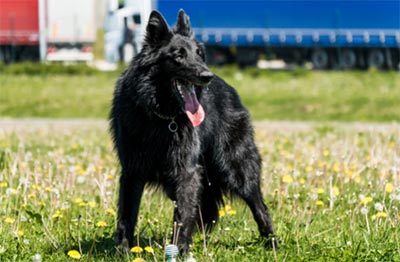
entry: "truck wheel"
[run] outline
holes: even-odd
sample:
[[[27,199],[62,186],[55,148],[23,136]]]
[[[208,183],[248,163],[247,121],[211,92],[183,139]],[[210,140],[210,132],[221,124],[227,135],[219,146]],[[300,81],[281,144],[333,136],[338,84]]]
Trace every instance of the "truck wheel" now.
[[[259,54],[257,49],[253,48],[247,48],[241,47],[237,49],[236,60],[240,68],[244,68],[248,66],[253,67],[255,67],[257,64],[259,58]]]
[[[122,61],[126,64],[129,64],[132,60],[135,55],[135,51],[134,46],[130,43],[125,43],[123,47],[122,53],[123,53]]]
[[[383,68],[385,63],[385,59],[384,55],[382,51],[378,49],[374,49],[369,51],[367,60],[369,68],[370,67],[374,67],[378,69],[382,69]]]
[[[328,67],[329,63],[329,57],[327,51],[323,49],[315,49],[312,53],[311,57],[311,61],[313,65],[314,69],[325,69]]]
[[[339,56],[340,67],[343,69],[351,69],[355,68],[357,59],[356,60],[356,56],[354,50],[350,49],[345,49],[344,51],[343,49]]]

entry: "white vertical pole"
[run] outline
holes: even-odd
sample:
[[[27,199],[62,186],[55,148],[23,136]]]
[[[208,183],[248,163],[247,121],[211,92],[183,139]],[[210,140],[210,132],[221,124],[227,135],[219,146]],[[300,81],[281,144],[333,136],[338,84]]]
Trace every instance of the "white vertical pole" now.
[[[39,16],[39,43],[40,59],[43,63],[46,59],[46,52],[47,48],[46,35],[47,30],[46,25],[46,10],[45,1],[47,0],[38,0],[39,2],[39,6],[38,10]]]

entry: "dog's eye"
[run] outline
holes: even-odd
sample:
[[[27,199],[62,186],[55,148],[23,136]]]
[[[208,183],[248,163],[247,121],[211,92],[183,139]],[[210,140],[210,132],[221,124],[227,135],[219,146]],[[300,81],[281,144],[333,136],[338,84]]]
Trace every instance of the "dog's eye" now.
[[[180,63],[186,58],[187,54],[185,49],[183,48],[181,48],[175,52],[174,58],[175,62]]]

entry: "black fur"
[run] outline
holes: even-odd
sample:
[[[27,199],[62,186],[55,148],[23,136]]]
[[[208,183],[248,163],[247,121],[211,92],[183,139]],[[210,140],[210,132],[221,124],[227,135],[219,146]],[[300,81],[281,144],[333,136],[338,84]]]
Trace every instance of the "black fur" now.
[[[161,186],[169,197],[177,203],[174,212],[174,221],[182,225],[179,231],[178,246],[184,252],[188,251],[195,225],[200,222],[200,212],[203,222],[210,228],[218,219],[218,209],[222,202],[222,195],[231,193],[240,197],[248,204],[258,225],[261,236],[267,237],[273,234],[272,223],[260,191],[260,181],[261,159],[255,145],[248,111],[243,106],[236,91],[221,79],[210,72],[204,60],[204,47],[194,40],[188,16],[181,10],[175,27],[170,30],[160,13],[153,11],[149,20],[143,49],[133,60],[130,66],[120,77],[116,86],[111,113],[111,129],[122,170],[120,185],[117,236],[117,243],[128,249],[133,243],[133,235],[142,194],[145,184]],[[205,118],[200,126],[195,127],[184,112],[184,102],[174,84],[176,79],[182,79],[194,85],[197,97],[205,112]],[[168,127],[172,122],[176,122],[177,132],[171,132]]]

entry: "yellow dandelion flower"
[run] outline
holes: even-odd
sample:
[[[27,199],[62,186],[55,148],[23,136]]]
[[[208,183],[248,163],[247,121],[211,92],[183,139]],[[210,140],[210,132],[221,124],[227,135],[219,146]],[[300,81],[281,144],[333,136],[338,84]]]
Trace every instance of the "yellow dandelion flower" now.
[[[340,167],[338,163],[335,163],[332,168],[335,173],[336,171],[336,173],[340,171]]]
[[[38,185],[34,184],[31,186],[33,190],[40,190],[41,187]]]
[[[29,194],[28,197],[29,199],[33,199],[37,197],[36,196],[35,193],[31,193],[33,194]]]
[[[318,194],[322,194],[326,191],[322,188],[318,188],[317,191]]]
[[[14,189],[11,189],[10,192],[10,194],[15,195],[19,194],[18,193],[18,190]]]
[[[287,167],[287,168],[289,171],[293,171],[294,170],[294,166],[292,164],[288,164]]]
[[[354,182],[359,183],[361,182],[361,177],[360,176],[356,176],[354,179]]]
[[[41,201],[37,203],[37,206],[41,206],[44,207],[47,205],[43,202]]]
[[[285,174],[284,176],[283,174],[282,181],[282,182],[287,183],[292,183],[293,181],[293,177],[287,174]]]
[[[387,217],[387,213],[382,211],[378,212],[377,212],[375,216],[379,218],[383,218]]]
[[[323,150],[323,155],[325,156],[329,156],[330,155],[330,151],[328,149],[324,149],[326,150]]]
[[[305,169],[306,172],[310,172],[313,171],[313,167],[309,166],[308,165]]]
[[[4,220],[5,222],[5,223],[9,224],[13,224],[15,220],[12,218],[8,217]]]
[[[23,208],[26,208],[27,206],[26,202],[25,204],[24,202],[22,205]]]
[[[80,202],[79,205],[81,207],[86,207],[87,205],[88,204],[84,202]]]
[[[387,183],[385,187],[385,191],[388,193],[392,193],[394,189],[394,187],[392,183]]]
[[[17,230],[17,232],[16,232],[18,236],[23,236],[24,235],[24,231],[22,230]]]
[[[111,175],[107,175],[106,179],[109,180],[113,180],[114,178],[115,177]]]
[[[316,202],[316,206],[320,207],[324,206],[324,202],[321,200],[317,200]]]
[[[372,200],[372,197],[366,197],[362,199],[361,198],[361,203],[364,205],[366,205],[371,202],[372,202],[373,198]]]
[[[0,182],[0,188],[5,188],[9,185],[8,184],[7,182]]]
[[[75,259],[80,259],[81,257],[81,253],[80,255],[79,251],[75,250],[71,250],[69,251],[68,251],[67,255],[72,258]]]
[[[142,253],[143,252],[143,248],[142,248],[139,246],[135,246],[133,247],[132,247],[130,251],[133,253]]]
[[[219,217],[222,217],[226,215],[226,213],[224,209],[219,209],[218,214],[219,212]]]
[[[87,172],[83,169],[78,169],[76,172],[76,174],[81,175],[83,175]]]
[[[51,192],[51,187],[45,187],[45,191],[47,192]]]
[[[96,227],[106,227],[107,225],[108,224],[104,221],[99,221],[96,223]]]
[[[339,188],[337,186],[333,186],[332,189],[332,191],[333,195],[338,196],[339,194]]]
[[[111,215],[114,216],[116,215],[116,213],[113,209],[109,208],[105,210],[106,213]]]
[[[73,201],[77,204],[81,203],[82,201],[83,203],[83,199],[79,197],[77,198]]]
[[[132,262],[144,262],[146,261],[142,258],[138,257],[139,258],[135,258]]]
[[[154,251],[152,247],[148,246],[147,246],[143,249],[147,252],[150,253],[154,253]]]
[[[60,211],[58,209],[52,216],[52,218],[62,218],[63,217]]]
[[[306,182],[304,178],[300,178],[299,181],[299,183],[303,185],[304,183],[305,185],[305,181]]]
[[[89,206],[93,208],[96,207],[96,202],[92,201],[89,201],[88,203],[88,207]]]
[[[236,211],[234,210],[228,210],[227,213],[229,215],[235,215],[236,213]]]

